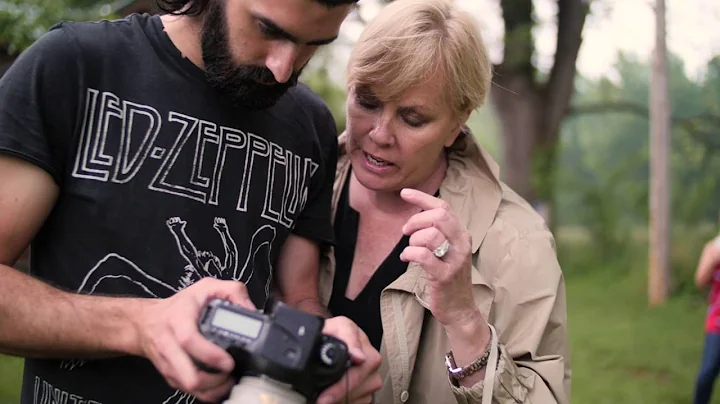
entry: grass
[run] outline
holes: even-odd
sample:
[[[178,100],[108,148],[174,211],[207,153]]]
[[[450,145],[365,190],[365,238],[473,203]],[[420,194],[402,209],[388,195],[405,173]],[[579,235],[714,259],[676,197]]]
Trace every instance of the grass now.
[[[619,278],[617,274],[593,274],[569,279],[567,283],[568,297],[568,314],[571,339],[573,375],[572,399],[574,403],[611,404],[629,403],[638,404],[648,403],[685,404],[692,402],[694,380],[700,359],[703,337],[704,302],[689,296],[675,297],[664,306],[653,309],[647,309],[644,278],[634,275]],[[714,402],[720,403],[720,394]]]
[[[0,355],[0,404],[15,404],[20,402],[20,388],[22,377],[22,360],[18,358],[4,356]]]
[[[576,404],[686,404],[692,402],[694,379],[699,366],[703,339],[703,323],[706,304],[704,294],[693,293],[688,286],[697,255],[702,247],[702,237],[677,237],[673,253],[676,295],[663,306],[651,310],[647,306],[645,247],[642,243],[612,257],[602,257],[578,241],[561,243],[560,260],[566,273],[568,308],[573,370],[572,402]],[[0,404],[18,403],[22,364],[18,359],[0,356]],[[718,388],[714,403],[720,403],[720,388]]]

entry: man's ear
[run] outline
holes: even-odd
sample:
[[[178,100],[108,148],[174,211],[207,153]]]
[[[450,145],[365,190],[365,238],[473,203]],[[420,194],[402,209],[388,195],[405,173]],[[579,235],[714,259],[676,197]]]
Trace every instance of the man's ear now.
[[[463,112],[456,120],[456,125],[451,133],[448,137],[444,145],[445,147],[449,147],[453,145],[465,126],[466,122],[467,122],[472,111],[468,110]]]

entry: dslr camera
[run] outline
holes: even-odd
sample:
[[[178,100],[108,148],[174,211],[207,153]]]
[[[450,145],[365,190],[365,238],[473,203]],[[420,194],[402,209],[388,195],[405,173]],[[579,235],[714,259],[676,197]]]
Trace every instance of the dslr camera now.
[[[271,303],[265,311],[251,311],[221,299],[214,299],[205,306],[199,320],[199,330],[204,337],[227,351],[236,360],[233,375],[238,381],[223,404],[251,404],[255,403],[296,404],[314,403],[321,392],[341,379],[351,364],[347,346],[341,340],[321,333],[325,319],[292,308],[281,302]],[[213,371],[198,363],[198,367],[207,371]]]

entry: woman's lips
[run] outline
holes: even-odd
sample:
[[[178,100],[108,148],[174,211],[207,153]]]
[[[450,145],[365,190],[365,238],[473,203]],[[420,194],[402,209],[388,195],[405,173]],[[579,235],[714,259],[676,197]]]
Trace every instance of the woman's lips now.
[[[369,171],[374,172],[380,174],[384,173],[390,170],[395,165],[390,162],[363,151],[363,161],[365,166]]]

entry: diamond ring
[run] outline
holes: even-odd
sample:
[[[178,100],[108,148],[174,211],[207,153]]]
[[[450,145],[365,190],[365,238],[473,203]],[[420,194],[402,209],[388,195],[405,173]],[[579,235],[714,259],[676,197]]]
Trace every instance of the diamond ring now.
[[[433,251],[433,253],[437,258],[441,258],[445,256],[447,253],[450,247],[449,241],[445,240],[444,242]]]

